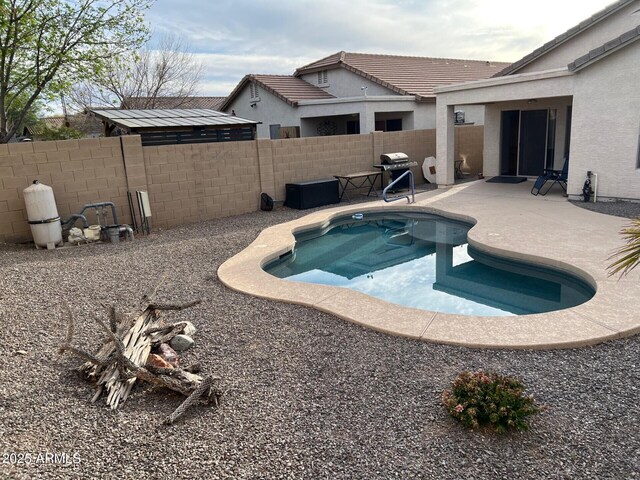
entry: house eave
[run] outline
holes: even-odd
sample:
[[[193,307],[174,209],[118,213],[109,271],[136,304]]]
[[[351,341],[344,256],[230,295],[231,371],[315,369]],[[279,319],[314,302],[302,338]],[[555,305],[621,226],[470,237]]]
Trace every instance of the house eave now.
[[[436,95],[453,92],[506,85],[529,82],[539,80],[565,77],[575,74],[566,67],[563,68],[537,72],[518,74],[501,77],[493,77],[486,79],[467,82],[434,88]]]
[[[385,95],[383,96],[366,96],[348,97],[324,99],[312,100],[302,100],[298,101],[298,106],[319,105],[344,104],[347,103],[366,103],[389,102],[416,102],[416,97],[412,95]]]

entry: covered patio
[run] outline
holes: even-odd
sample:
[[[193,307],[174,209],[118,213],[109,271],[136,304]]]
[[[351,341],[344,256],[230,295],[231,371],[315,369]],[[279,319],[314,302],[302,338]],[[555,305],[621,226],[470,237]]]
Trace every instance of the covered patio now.
[[[454,164],[461,158],[455,158],[454,109],[461,105],[485,105],[483,172],[486,177],[502,175],[535,178],[547,169],[561,169],[565,158],[569,157],[571,138],[574,80],[574,75],[564,69],[539,73],[534,73],[495,78],[437,89],[437,184],[442,185],[452,185],[455,179]],[[569,190],[578,192],[582,183],[584,175],[569,167]]]

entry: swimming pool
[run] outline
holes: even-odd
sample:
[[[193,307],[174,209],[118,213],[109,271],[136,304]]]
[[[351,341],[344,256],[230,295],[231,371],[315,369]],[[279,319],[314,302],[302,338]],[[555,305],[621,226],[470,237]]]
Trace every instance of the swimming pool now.
[[[277,277],[293,281],[322,284],[349,288],[392,303],[424,310],[476,316],[508,316],[548,312],[577,306],[593,297],[595,290],[586,282],[573,275],[547,267],[511,260],[488,254],[470,246],[467,241],[467,233],[472,225],[433,214],[416,212],[370,212],[337,217],[324,227],[297,233],[295,248],[264,267],[265,271]]]

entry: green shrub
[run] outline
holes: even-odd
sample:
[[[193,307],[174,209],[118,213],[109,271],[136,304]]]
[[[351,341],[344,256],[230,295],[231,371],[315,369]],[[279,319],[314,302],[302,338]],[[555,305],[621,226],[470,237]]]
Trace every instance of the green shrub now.
[[[486,427],[499,433],[514,429],[519,430],[528,430],[528,417],[542,410],[534,403],[533,395],[524,395],[524,387],[519,379],[490,372],[472,372],[464,371],[454,381],[451,390],[443,391],[443,403],[451,415],[467,427],[474,429],[481,427]]]

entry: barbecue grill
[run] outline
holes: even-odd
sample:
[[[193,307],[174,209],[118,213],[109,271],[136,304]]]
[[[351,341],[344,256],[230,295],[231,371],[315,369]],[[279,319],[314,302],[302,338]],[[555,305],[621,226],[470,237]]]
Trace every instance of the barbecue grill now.
[[[389,183],[392,182],[403,174],[412,167],[418,166],[417,161],[411,161],[405,153],[400,152],[390,153],[380,155],[381,164],[373,165],[375,168],[379,168],[383,172],[388,172],[389,176]],[[397,190],[409,188],[409,178],[406,177],[395,186]],[[381,181],[381,187],[382,185],[382,179]]]

